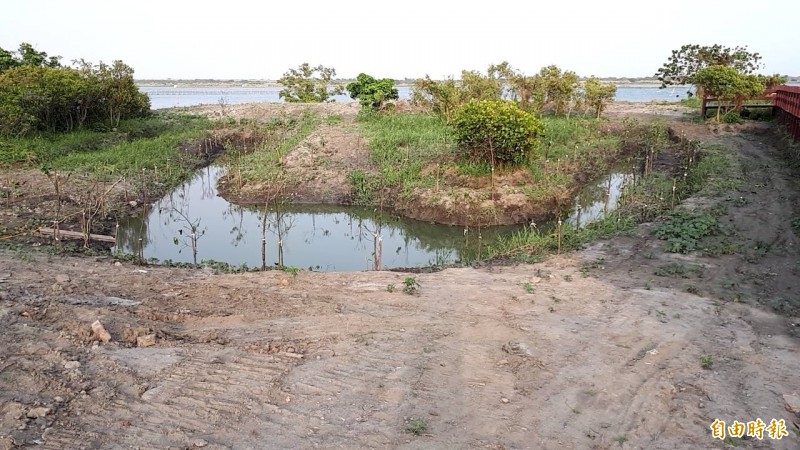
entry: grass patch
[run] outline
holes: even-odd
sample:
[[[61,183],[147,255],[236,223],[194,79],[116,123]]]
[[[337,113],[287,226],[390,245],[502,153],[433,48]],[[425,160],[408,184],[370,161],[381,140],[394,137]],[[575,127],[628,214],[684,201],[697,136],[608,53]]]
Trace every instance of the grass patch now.
[[[654,273],[657,276],[677,278],[689,278],[693,276],[702,277],[704,272],[703,266],[694,264],[670,263],[668,264],[657,267]]]
[[[439,117],[431,114],[411,113],[383,114],[373,113],[363,113],[358,117],[362,132],[369,143],[371,160],[377,166],[381,186],[401,186],[405,192],[417,186],[433,185],[436,181],[435,175],[421,173],[423,169],[430,163],[451,160],[455,157],[455,139],[449,126]]]
[[[304,111],[301,115],[293,117],[275,119],[265,124],[251,123],[249,131],[258,136],[256,147],[232,145],[224,162],[228,165],[227,176],[232,178],[236,185],[240,186],[250,182],[261,182],[265,180],[274,180],[283,174],[283,156],[297,146],[306,138],[322,123],[323,119],[318,115],[310,111]],[[335,120],[334,116],[327,116],[325,120]]]
[[[211,125],[207,119],[195,116],[164,114],[142,119],[134,119],[121,122],[119,127],[111,131],[80,130],[62,134],[45,134],[29,137],[4,139],[0,145],[0,165],[17,165],[48,168],[55,170],[97,172],[113,175],[130,173],[144,168],[165,167],[179,161],[178,146],[182,143],[201,137]]]
[[[412,434],[417,435],[422,435],[428,429],[428,425],[426,421],[422,419],[418,418],[411,418],[406,421],[405,431]]]
[[[569,200],[569,192],[601,173],[609,171],[623,151],[622,138],[602,129],[596,119],[545,116],[541,118],[546,128],[545,137],[538,142],[527,161],[519,166],[498,166],[494,168],[494,182],[492,167],[488,162],[471,159],[458,150],[453,129],[441,118],[432,114],[406,112],[393,114],[367,113],[362,112],[359,117],[360,128],[369,145],[371,159],[377,169],[371,183],[366,187],[375,191],[386,187],[393,188],[404,198],[412,198],[419,189],[431,189],[443,196],[462,195],[461,188],[479,192],[473,200],[490,198],[493,181],[495,191],[505,189],[504,193],[522,193],[531,203],[546,204],[561,204]],[[360,202],[371,197],[374,203],[376,195],[366,195],[360,173],[350,177],[353,184],[353,196]],[[483,206],[479,215],[492,216],[491,206]],[[452,201],[466,201],[459,197]]]

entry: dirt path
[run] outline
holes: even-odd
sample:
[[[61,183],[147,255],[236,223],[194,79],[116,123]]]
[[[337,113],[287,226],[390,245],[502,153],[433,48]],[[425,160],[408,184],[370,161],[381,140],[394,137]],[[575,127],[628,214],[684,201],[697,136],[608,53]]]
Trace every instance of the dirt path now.
[[[406,274],[383,272],[213,275],[209,270],[184,270],[113,263],[112,259],[66,258],[6,250],[0,256],[0,448],[28,445],[44,448],[344,448],[647,449],[750,448],[798,449],[798,418],[784,406],[784,395],[800,391],[800,359],[798,355],[798,286],[799,239],[788,224],[798,209],[800,190],[775,148],[759,135],[710,135],[703,127],[685,129],[737,149],[741,157],[745,189],[715,199],[727,207],[740,253],[714,258],[665,254],[645,224],[634,235],[601,242],[583,251],[535,265],[455,269],[415,276],[421,286],[416,296],[399,292]],[[728,421],[785,419],[790,436],[781,440],[712,440],[709,425],[717,418]],[[676,279],[653,276],[657,267],[671,262],[703,265],[703,278]],[[99,319],[113,336],[109,344],[93,344],[90,325]],[[156,335],[154,346],[136,347],[137,336]],[[784,317],[749,303],[779,307],[785,303]],[[703,355],[713,356],[711,369],[700,367]],[[688,285],[700,286],[699,295],[687,292]]]

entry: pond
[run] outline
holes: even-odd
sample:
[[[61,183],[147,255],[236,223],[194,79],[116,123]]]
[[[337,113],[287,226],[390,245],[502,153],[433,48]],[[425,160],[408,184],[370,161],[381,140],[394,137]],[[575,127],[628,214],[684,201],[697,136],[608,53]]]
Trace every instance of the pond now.
[[[132,254],[142,251],[144,257],[187,263],[214,260],[237,266],[245,264],[249,267],[273,266],[281,262],[287,266],[318,271],[357,271],[374,269],[422,267],[476,260],[479,251],[478,236],[480,232],[480,247],[490,244],[500,236],[514,232],[522,227],[493,227],[480,230],[454,226],[432,224],[363,208],[335,206],[301,205],[288,206],[279,210],[233,205],[216,194],[217,181],[225,172],[220,166],[210,166],[199,171],[193,178],[153,205],[141,216],[132,218],[120,224],[117,250]],[[576,197],[575,208],[569,220],[574,225],[582,226],[614,210],[623,186],[630,179],[628,174],[616,173],[589,187]]]

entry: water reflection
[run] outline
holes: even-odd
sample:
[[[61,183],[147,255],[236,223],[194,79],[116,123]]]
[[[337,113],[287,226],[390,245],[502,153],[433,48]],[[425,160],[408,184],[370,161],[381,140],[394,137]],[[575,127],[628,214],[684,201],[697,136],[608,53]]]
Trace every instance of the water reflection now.
[[[475,260],[480,251],[500,236],[517,230],[521,227],[493,227],[480,230],[422,222],[362,208],[300,205],[264,208],[233,205],[217,195],[216,184],[224,169],[216,166],[210,166],[199,171],[195,177],[153,205],[146,214],[121,223],[118,239],[120,251],[137,255],[141,246],[142,257],[179,262],[192,262],[210,259],[236,265],[246,264],[250,267],[284,265],[323,271],[355,271],[385,268],[430,266]],[[588,187],[576,197],[574,210],[567,221],[580,228],[616,208],[623,186],[631,180],[631,174],[614,173],[602,181]]]
[[[212,166],[202,170],[191,180],[152,206],[147,214],[121,224],[119,236],[119,250],[136,255],[141,238],[144,257],[179,262],[194,262],[191,234],[195,235],[197,260],[211,259],[237,265],[245,263],[250,267],[279,264],[325,271],[350,271],[383,268],[424,266],[457,262],[471,255],[469,248],[474,247],[477,229],[466,232],[460,227],[438,225],[387,215],[380,218],[371,210],[360,208],[344,208],[336,206],[292,206],[263,208],[232,205],[217,195],[215,185],[223,169]],[[490,230],[481,230],[485,241],[516,228],[497,227]]]

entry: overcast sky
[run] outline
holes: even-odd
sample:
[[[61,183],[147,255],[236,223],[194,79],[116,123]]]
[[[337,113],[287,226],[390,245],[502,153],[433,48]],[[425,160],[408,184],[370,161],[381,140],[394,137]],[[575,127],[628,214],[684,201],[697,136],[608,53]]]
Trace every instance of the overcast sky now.
[[[353,77],[362,71],[378,77],[415,78],[428,74],[435,78],[459,74],[462,69],[484,70],[489,64],[505,61],[529,74],[551,63],[585,76],[651,76],[670,55],[670,51],[688,43],[744,45],[762,54],[766,73],[800,74],[800,0],[728,1],[674,0],[668,2],[634,1],[475,1],[404,0],[392,2],[344,0],[218,1],[0,0],[0,47],[14,51],[23,40],[50,54],[63,56],[65,63],[81,57],[95,62],[121,59],[136,69],[136,78],[176,78],[273,79],[303,62],[334,67],[339,77]]]

